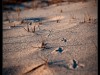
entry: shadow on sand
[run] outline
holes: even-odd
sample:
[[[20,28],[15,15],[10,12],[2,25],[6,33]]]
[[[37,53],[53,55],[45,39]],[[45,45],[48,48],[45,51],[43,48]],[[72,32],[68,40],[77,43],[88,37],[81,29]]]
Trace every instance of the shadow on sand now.
[[[18,71],[20,71],[20,67],[18,66],[10,66],[12,67],[3,68],[2,71],[2,75],[18,75]]]
[[[25,18],[24,21],[36,22],[40,22],[47,19],[45,18],[47,17],[39,17],[35,18]]]
[[[43,66],[44,66],[44,65],[49,67],[50,68],[58,67],[62,68],[69,69],[67,65],[63,63],[66,61],[65,60],[58,60],[60,61],[56,61],[46,62],[42,64],[35,67],[29,71],[24,74],[27,74],[38,69]]]

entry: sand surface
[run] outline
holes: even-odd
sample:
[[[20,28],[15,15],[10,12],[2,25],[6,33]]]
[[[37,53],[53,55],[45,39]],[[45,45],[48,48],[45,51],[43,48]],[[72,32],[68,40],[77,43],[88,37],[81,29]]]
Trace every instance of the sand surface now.
[[[3,21],[3,75],[97,75],[98,70],[97,55],[98,54],[97,47],[98,47],[97,42],[97,26],[97,7],[92,0],[88,2],[82,2],[72,3],[68,4],[67,2],[60,4],[62,5],[56,6],[55,4],[48,7],[43,8],[39,8],[35,10],[31,9],[24,10],[20,12],[20,22],[17,18],[17,12],[12,12],[8,15],[11,21],[13,19],[16,21],[10,23],[6,21]],[[30,30],[31,31],[27,33],[27,24],[28,23],[23,23],[21,24],[21,20],[26,19],[27,22],[29,21],[30,22],[29,18],[32,18],[36,20],[40,20],[43,24],[36,23],[36,22],[29,26]],[[77,60],[79,64],[83,64],[83,67],[77,67],[79,68],[71,69],[67,68],[68,64],[70,64],[70,61],[74,59]],[[46,62],[41,59],[41,58],[46,59],[44,60],[48,59],[48,62],[52,62],[54,64],[48,65],[44,65],[35,70],[31,70],[35,67],[44,63]],[[44,42],[48,48],[40,48],[42,43],[43,40]],[[61,53],[57,51],[56,50],[60,48],[59,47],[63,49]],[[33,29],[35,25],[35,33],[31,32],[33,30]],[[4,11],[3,15],[4,19],[6,14]],[[87,14],[90,19],[90,21],[88,21]],[[86,21],[84,23],[84,17]],[[59,20],[58,24],[57,20]],[[62,11],[62,12],[59,11],[63,10]],[[63,40],[65,39],[66,41]]]

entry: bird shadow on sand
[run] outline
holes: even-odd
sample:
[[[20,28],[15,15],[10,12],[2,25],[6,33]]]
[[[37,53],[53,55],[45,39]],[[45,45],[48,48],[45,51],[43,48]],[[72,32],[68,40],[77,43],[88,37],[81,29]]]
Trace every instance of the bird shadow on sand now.
[[[58,61],[54,61],[48,62],[50,68],[51,67],[58,67],[62,68],[69,69],[67,65],[66,63],[65,65],[66,61],[64,60],[56,60]]]
[[[43,66],[47,66],[49,68],[58,68],[56,67],[68,69],[68,67],[65,63],[64,65],[65,60],[60,60],[58,61],[54,61],[46,62],[37,66],[33,68],[29,71],[24,74],[26,74],[30,73],[38,69]]]

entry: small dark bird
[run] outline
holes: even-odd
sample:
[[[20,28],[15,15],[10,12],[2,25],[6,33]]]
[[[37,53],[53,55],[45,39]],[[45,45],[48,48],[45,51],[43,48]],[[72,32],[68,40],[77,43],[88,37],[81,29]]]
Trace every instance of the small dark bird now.
[[[78,64],[73,58],[73,68],[75,69],[78,65]]]
[[[59,47],[58,50],[55,51],[59,51],[57,52],[61,53],[63,52],[62,48]]]

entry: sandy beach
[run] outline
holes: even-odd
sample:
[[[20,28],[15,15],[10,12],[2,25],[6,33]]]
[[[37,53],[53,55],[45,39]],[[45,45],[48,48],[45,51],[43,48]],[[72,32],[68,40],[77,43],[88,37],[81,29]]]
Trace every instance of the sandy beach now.
[[[97,6],[94,1],[90,0],[86,2],[81,2],[71,3],[65,2],[61,3],[58,5],[54,4],[47,7],[40,8],[34,9],[21,10],[18,18],[18,12],[10,12],[8,15],[10,22],[6,20],[5,21],[7,12],[3,12],[3,62],[3,75],[97,75],[98,69],[98,55],[97,34],[98,36],[97,30],[98,26],[97,13]]]

